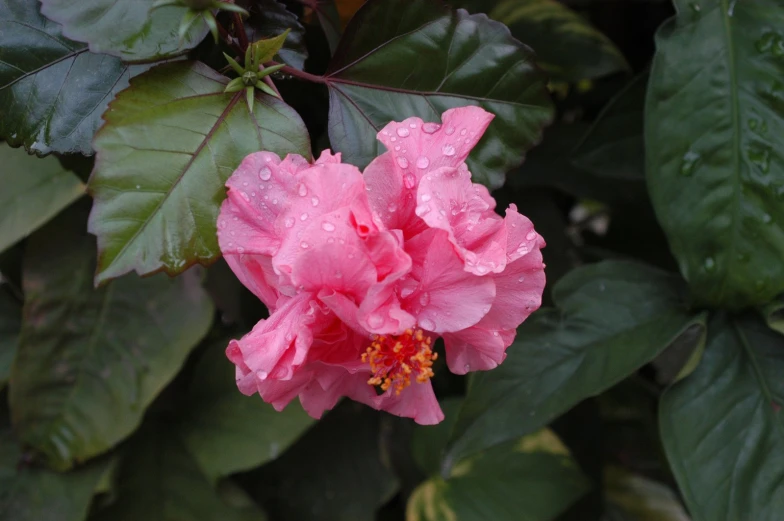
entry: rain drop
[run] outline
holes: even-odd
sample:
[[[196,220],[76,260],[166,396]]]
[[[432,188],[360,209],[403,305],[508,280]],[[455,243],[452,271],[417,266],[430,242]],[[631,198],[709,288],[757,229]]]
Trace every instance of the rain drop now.
[[[448,135],[452,135],[455,131],[454,127],[449,126],[445,131],[446,134]]]
[[[531,230],[525,235],[526,240],[531,241],[535,239],[537,235],[537,234],[535,231]]]
[[[423,131],[428,134],[432,134],[439,130],[440,126],[440,125],[436,123],[429,122],[424,124],[423,125]]]
[[[682,163],[680,169],[680,174],[684,176],[691,176],[701,156],[696,152],[689,150],[684,155],[682,159]]]
[[[307,188],[304,184],[300,183],[298,187],[298,192],[299,196],[304,197],[307,195],[308,191],[307,192]]]
[[[402,298],[406,298],[410,296],[414,291],[415,290],[411,287],[405,287],[401,289],[401,296]]]
[[[525,276],[521,276],[517,279],[518,283],[521,283],[525,281]]]
[[[319,202],[319,198],[314,196],[314,197],[311,198],[311,202],[314,207],[318,206]]]
[[[425,215],[430,212],[430,207],[427,205],[418,205],[415,210],[415,214],[420,217],[424,216]]]
[[[435,329],[436,325],[433,321],[427,318],[424,318],[420,319],[419,325],[424,329],[429,331],[433,331]]]
[[[409,127],[413,129],[417,128],[417,127],[416,123],[411,123],[410,122]]]
[[[387,207],[387,209],[390,213],[394,213],[397,209],[397,207],[396,203],[392,202],[390,202]]]
[[[442,151],[445,156],[454,156],[455,154],[455,148],[451,144],[447,144],[443,146]]]
[[[427,202],[431,200],[431,198],[430,194],[426,194],[428,193],[421,195],[421,199],[423,202]]]
[[[408,167],[408,161],[405,157],[401,156],[398,156],[396,160],[397,163],[399,167],[404,169]]]
[[[264,181],[268,181],[271,177],[272,173],[270,168],[266,166],[264,166],[259,170],[258,175],[260,179]]]
[[[243,192],[241,192],[241,196],[248,202],[250,201],[250,199],[247,193]],[[138,184],[137,187],[138,189]]]
[[[308,214],[307,213],[303,213],[300,217],[300,220],[304,221],[307,220],[308,216]]]
[[[465,128],[461,130],[460,134],[461,136],[465,136],[467,132],[467,128],[466,130]]]
[[[309,247],[308,243],[304,241],[303,240],[300,244],[301,248],[306,249]]]
[[[407,128],[403,127],[399,127],[396,131],[397,135],[404,138],[408,136],[409,136],[410,132]]]
[[[426,306],[428,305],[430,301],[430,297],[428,293],[427,292],[423,292],[420,296],[419,301],[421,306]]]
[[[417,159],[416,164],[417,168],[422,169],[426,169],[429,165],[429,160],[426,156],[422,156]]]
[[[470,370],[470,364],[465,364],[464,367],[465,372],[469,372]]]
[[[333,232],[336,228],[333,223],[327,222],[323,222],[321,228],[322,226],[322,229],[328,232]]]
[[[404,176],[404,184],[406,188],[411,189],[415,187],[416,185],[416,178],[413,174],[409,173]]]
[[[367,319],[367,323],[370,327],[375,329],[376,328],[380,327],[384,322],[384,321],[383,317],[378,314],[370,314]]]

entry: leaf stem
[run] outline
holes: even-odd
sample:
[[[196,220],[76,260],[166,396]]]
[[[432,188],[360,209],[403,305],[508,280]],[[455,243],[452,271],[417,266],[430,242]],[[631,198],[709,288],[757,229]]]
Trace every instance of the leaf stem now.
[[[233,15],[233,19],[235,28],[235,32],[237,37],[239,41],[239,44],[243,52],[247,49],[249,43],[242,19],[241,15],[235,12]]]
[[[307,81],[318,83],[327,84],[330,82],[325,76],[311,74],[289,66],[284,66],[281,70],[282,73]],[[266,64],[268,66],[281,65],[278,63],[273,61]]]

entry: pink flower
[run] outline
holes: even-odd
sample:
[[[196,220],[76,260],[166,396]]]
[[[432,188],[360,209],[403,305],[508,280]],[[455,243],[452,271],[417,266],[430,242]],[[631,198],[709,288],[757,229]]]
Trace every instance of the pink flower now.
[[[389,151],[372,161],[363,174],[326,150],[313,165],[293,154],[282,160],[268,151],[248,155],[227,183],[228,196],[221,209],[218,224],[219,247],[238,278],[268,306],[271,315],[240,340],[230,342],[226,355],[235,364],[239,390],[249,395],[257,392],[279,411],[298,395],[305,410],[317,419],[343,396],[391,413],[413,418],[420,424],[436,424],[444,418],[432,389],[434,340],[444,338],[447,365],[453,373],[492,369],[501,363],[520,323],[540,306],[545,280],[540,250],[545,244],[532,225],[512,204],[503,218],[494,212],[495,202],[485,187],[472,183],[465,159],[494,116],[475,106],[446,110],[442,126],[415,118],[388,124],[377,136]]]

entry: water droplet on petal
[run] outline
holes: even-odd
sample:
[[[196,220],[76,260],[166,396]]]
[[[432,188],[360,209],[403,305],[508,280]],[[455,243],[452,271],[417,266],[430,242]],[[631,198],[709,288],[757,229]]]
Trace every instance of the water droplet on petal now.
[[[300,183],[298,187],[298,194],[303,197],[307,195],[308,191],[307,192],[307,187],[302,183]]]
[[[430,301],[430,297],[428,293],[427,292],[423,292],[420,296],[419,301],[421,306],[426,306],[428,305]]]
[[[268,181],[271,178],[272,172],[270,168],[266,166],[264,166],[259,170],[258,175],[260,179],[264,181]]]
[[[323,222],[322,225],[322,229],[328,232],[332,232],[336,229],[335,225],[329,222]]]
[[[428,134],[432,134],[439,130],[440,126],[440,125],[436,123],[429,122],[423,124],[423,131]]]
[[[447,144],[443,146],[442,151],[444,155],[449,157],[455,155],[455,150],[454,146],[450,144]]]
[[[704,266],[705,270],[709,272],[713,272],[715,269],[715,260],[711,257],[707,257],[704,262]]]
[[[250,201],[250,199],[247,193],[243,192],[241,192],[241,196],[244,197],[242,198],[248,202]],[[138,184],[137,187],[138,189]]]
[[[493,331],[493,336],[497,337],[499,336],[499,332],[497,331]]]
[[[530,241],[534,240],[537,236],[537,234],[535,231],[531,230],[525,235],[526,240]]]
[[[397,135],[401,137],[405,137],[409,136],[410,132],[407,128],[403,127],[399,127],[396,131]]]
[[[446,134],[448,135],[452,135],[455,131],[454,127],[450,126],[445,131]]]
[[[301,248],[306,249],[309,247],[308,243],[304,241],[303,240],[300,244]]]
[[[465,372],[469,372],[471,367],[470,364],[465,364],[464,367]]]
[[[421,217],[425,215],[430,212],[430,208],[429,205],[418,205],[415,210],[415,214],[420,217]]]
[[[517,279],[518,283],[521,283],[525,281],[525,276],[521,276]]]
[[[387,207],[387,209],[390,213],[394,213],[397,209],[397,207],[396,203],[392,202],[390,202]]]
[[[401,296],[402,298],[406,298],[410,296],[414,291],[414,287],[406,286],[401,289]]]
[[[461,130],[460,134],[461,136],[465,136],[467,132],[467,128],[466,130],[465,128]]]
[[[416,123],[411,123],[410,122],[409,127],[413,129],[417,128],[417,127]]]
[[[395,151],[399,151],[401,147],[399,146],[401,145],[396,145],[394,148]]]
[[[416,164],[417,168],[422,169],[426,169],[429,165],[429,160],[426,156],[422,156],[417,159]]]
[[[311,202],[314,207],[318,206],[319,202],[319,198],[314,196],[314,197],[311,198]]]
[[[308,214],[307,213],[303,213],[300,217],[300,220],[304,221],[307,220],[308,216]]]
[[[238,253],[242,254],[245,251],[243,247],[238,247],[237,249]]]
[[[408,161],[405,157],[401,156],[398,156],[396,160],[397,163],[399,167],[404,169],[408,167]]]
[[[419,324],[422,328],[429,331],[433,331],[436,327],[436,325],[431,319],[427,318],[424,318],[420,319]]]
[[[380,327],[384,322],[384,321],[383,317],[378,314],[373,314],[369,315],[367,319],[367,323],[370,327],[375,329],[376,328]]]
[[[416,185],[416,178],[413,174],[409,173],[404,176],[404,184],[406,188],[411,189],[415,187]]]
[[[257,378],[260,380],[264,380],[268,377],[268,373],[265,371],[258,371],[256,374]]]
[[[431,195],[426,193],[424,194],[422,194],[421,197],[420,197],[423,202],[427,202],[431,200]]]
[[[278,199],[273,199],[272,202],[273,205],[277,205],[278,203]]]
[[[488,272],[488,268],[487,267],[483,265],[480,265],[476,267],[479,274],[484,274]]]

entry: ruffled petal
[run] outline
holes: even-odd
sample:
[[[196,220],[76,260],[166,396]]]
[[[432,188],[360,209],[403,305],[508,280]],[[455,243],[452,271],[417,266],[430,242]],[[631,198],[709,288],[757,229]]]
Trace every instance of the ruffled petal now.
[[[495,285],[491,277],[480,277],[463,270],[463,262],[457,254],[444,231],[432,229],[421,234],[406,243],[406,248],[412,259],[411,277],[416,284],[408,287],[405,291],[401,290],[401,296],[406,295],[403,300],[403,308],[415,316],[420,327],[428,331],[439,333],[458,331],[476,324],[491,309],[495,296]],[[401,283],[410,285],[412,281],[406,280]]]
[[[418,206],[415,213],[426,222],[428,226],[446,231],[451,242],[464,261],[466,270],[479,276],[503,271],[506,265],[506,253],[507,237],[503,219],[497,215],[486,201],[482,190],[476,190],[482,186],[471,182],[468,174],[454,168],[441,168],[426,175],[420,183],[417,193]]]
[[[392,389],[376,397],[374,407],[397,416],[411,418],[417,423],[423,425],[433,425],[439,423],[445,418],[433,391],[431,381],[422,383],[414,383],[402,390],[398,396]]]
[[[503,362],[506,356],[505,351],[515,338],[515,330],[488,330],[478,326],[475,326],[456,333],[443,334],[445,345],[447,363],[451,372],[462,375],[472,371],[493,369]]]

